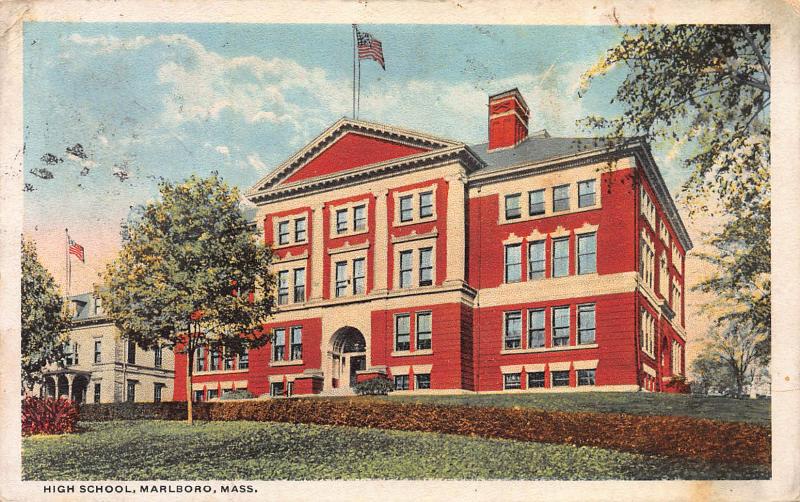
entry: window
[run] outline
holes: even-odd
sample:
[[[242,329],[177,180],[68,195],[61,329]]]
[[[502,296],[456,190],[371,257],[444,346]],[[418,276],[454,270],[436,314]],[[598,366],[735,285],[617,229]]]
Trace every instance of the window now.
[[[545,277],[545,241],[536,241],[529,244],[528,251],[528,279],[540,279]]]
[[[591,385],[595,385],[595,369],[582,369],[577,371],[577,385],[580,386]]]
[[[158,383],[154,383],[154,389],[153,387],[154,393],[153,402],[156,403],[160,403],[162,400],[162,390],[164,386],[164,384]]]
[[[431,339],[432,335],[431,320],[431,312],[421,312],[416,315],[416,350],[422,350],[431,349]]]
[[[289,236],[290,238],[289,229],[289,221],[283,221],[278,223],[278,245],[284,245],[289,243]]]
[[[348,227],[347,220],[347,209],[336,210],[336,233],[339,234],[347,232]]]
[[[528,314],[529,315],[528,328],[528,348],[545,347],[545,314],[544,309],[538,309],[536,310],[530,310]]]
[[[578,274],[596,273],[596,234],[592,233],[590,234],[585,234],[577,236],[578,254]]]
[[[228,350],[224,350],[223,366],[224,370],[228,371],[234,369],[234,357],[233,353]]]
[[[651,357],[655,358],[655,323],[651,314],[645,309],[641,307],[640,333],[642,350]]]
[[[395,317],[395,351],[406,351],[410,350],[410,315],[406,314],[402,314]]]
[[[198,347],[196,351],[196,356],[195,354],[196,362],[196,370],[200,372],[206,371],[207,367],[206,362],[206,351],[204,347]]]
[[[395,375],[394,378],[395,390],[408,390],[409,386],[409,379],[408,375]]]
[[[305,279],[306,275],[305,268],[298,268],[293,271],[294,276],[293,299],[294,303],[301,303],[305,301]]]
[[[569,210],[569,185],[561,185],[563,186],[553,187],[553,211],[555,212]]]
[[[528,192],[529,204],[529,215],[532,216],[544,214],[545,212],[544,189]]]
[[[569,275],[569,238],[561,238],[553,240],[553,266],[552,277],[561,277]]]
[[[516,219],[520,218],[521,214],[520,207],[520,194],[514,194],[510,195],[505,195],[505,219],[507,220]]]
[[[505,245],[505,282],[508,283],[519,282],[521,278],[521,245],[518,244]]]
[[[578,344],[591,344],[595,343],[595,305],[591,304],[592,305],[580,305],[578,308]]]
[[[353,294],[361,294],[365,293],[365,258],[358,258],[353,261]]]
[[[293,386],[294,382],[292,381],[288,381],[286,387],[286,393],[287,397],[291,397],[293,394]]]
[[[290,356],[290,360],[298,360],[302,359],[302,327],[298,326],[291,327],[291,337]]]
[[[595,180],[589,180],[585,181],[578,182],[578,207],[580,208],[587,207],[595,205]]]
[[[570,307],[558,307],[553,309],[553,323],[552,346],[565,346],[569,345],[570,325]]]
[[[94,364],[98,364],[102,362],[101,340],[95,340],[94,343]]]
[[[412,204],[413,200],[411,195],[400,197],[399,201],[400,209],[400,222],[407,222],[412,220],[413,216]]]
[[[659,278],[659,292],[662,297],[666,299],[669,293],[669,276],[667,264],[667,260],[666,253],[662,253],[660,261]]]
[[[655,255],[653,249],[653,245],[649,242],[649,236],[647,239],[643,238],[640,239],[641,252],[640,255],[639,272],[642,279],[652,290],[654,287],[654,267]]]
[[[157,368],[161,368],[163,364],[163,350],[161,346],[157,345],[154,350],[154,366]]]
[[[193,401],[195,402],[199,402],[203,400],[203,391],[201,390],[195,390],[193,394]]]
[[[509,373],[503,375],[503,386],[504,390],[517,389],[521,389],[521,377],[520,373]]]
[[[210,400],[215,399],[219,397],[219,390],[217,389],[208,389],[207,392],[207,400]]]
[[[272,357],[273,361],[279,361],[284,360],[285,352],[285,329],[279,328],[274,330],[273,337],[273,344]]]
[[[284,270],[278,272],[278,304],[281,305],[287,304],[289,300],[289,270]]]
[[[94,390],[93,395],[94,399],[93,402],[96,403],[100,403],[101,397],[101,384],[99,383],[95,383],[94,386]]]
[[[135,402],[136,386],[136,382],[133,380],[128,380],[127,383],[126,402]]]
[[[427,192],[423,192],[419,194],[419,214],[420,218],[424,218],[429,217],[433,215],[433,193],[429,191]]]
[[[433,269],[432,260],[432,248],[423,248],[419,250],[419,286],[426,286],[432,284],[432,273]]]
[[[249,367],[249,353],[248,349],[245,348],[241,355],[239,355],[238,364],[238,369],[248,369]]]
[[[299,218],[294,221],[295,225],[294,232],[295,230],[295,242],[302,242],[306,240],[307,233],[306,218]]]
[[[412,280],[412,251],[402,251],[400,254],[399,286],[402,288],[410,287]]]
[[[346,293],[348,281],[347,278],[347,262],[344,261],[335,263],[335,296],[338,297],[342,296]]]
[[[103,298],[97,297],[99,298],[95,298],[94,308],[95,308],[94,314],[95,316],[99,316],[103,314],[102,299]]]
[[[366,229],[366,206],[362,205],[353,208],[353,213],[354,231],[360,231]]]
[[[656,213],[655,206],[650,198],[650,197],[643,185],[640,187],[641,195],[641,203],[640,201],[641,212],[654,230],[656,229],[655,223],[656,221]]]
[[[136,343],[132,340],[128,340],[127,349],[127,362],[130,364],[136,364]]]
[[[528,372],[528,388],[541,388],[545,387],[545,372]]]
[[[551,372],[552,387],[569,386],[569,370],[565,371],[555,371]]]
[[[421,390],[422,389],[430,389],[430,374],[416,374],[415,377],[415,389]]]
[[[216,371],[220,370],[220,355],[219,349],[215,348],[211,350],[209,360],[210,358],[210,371]]]
[[[78,355],[78,345],[76,341],[72,343],[67,343],[65,349],[66,365],[75,365],[79,364]]]
[[[513,312],[506,312],[504,322],[504,345],[505,349],[515,349],[521,347],[521,315],[519,311],[515,311]]]

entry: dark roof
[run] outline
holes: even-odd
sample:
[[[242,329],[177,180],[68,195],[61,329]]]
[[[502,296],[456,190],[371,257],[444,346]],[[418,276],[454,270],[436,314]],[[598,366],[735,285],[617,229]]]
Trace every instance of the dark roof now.
[[[486,162],[486,166],[478,170],[478,172],[485,172],[523,164],[530,164],[566,156],[573,155],[592,150],[605,148],[607,141],[601,138],[559,138],[542,136],[538,137],[530,136],[515,147],[487,152],[488,142],[469,146],[472,151]]]
[[[75,315],[73,316],[73,320],[86,319],[94,317],[94,307],[95,299],[92,293],[82,293],[84,294],[73,295],[69,297],[70,302],[75,306]]]

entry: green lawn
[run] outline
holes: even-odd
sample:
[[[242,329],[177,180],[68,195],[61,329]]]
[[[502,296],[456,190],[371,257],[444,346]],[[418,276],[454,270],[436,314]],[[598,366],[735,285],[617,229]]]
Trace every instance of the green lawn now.
[[[695,397],[688,395],[653,393],[582,392],[578,393],[501,394],[456,395],[436,396],[390,395],[386,398],[393,401],[468,406],[528,407],[551,411],[579,412],[622,413],[646,415],[666,415],[685,416],[718,420],[747,422],[770,426],[770,399],[746,399],[740,400],[721,397]]]
[[[593,448],[464,437],[429,433],[391,431],[360,428],[253,422],[200,422],[191,427],[182,422],[147,421],[82,422],[82,433],[62,436],[44,436],[23,438],[23,480],[185,480],[360,479],[652,479],[764,479],[769,477],[769,469],[761,466],[727,466],[680,459],[671,459]]]

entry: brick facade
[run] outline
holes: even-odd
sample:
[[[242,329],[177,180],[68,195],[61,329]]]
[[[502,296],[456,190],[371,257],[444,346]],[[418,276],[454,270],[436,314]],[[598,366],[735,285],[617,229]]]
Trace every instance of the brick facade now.
[[[489,142],[473,146],[384,125],[341,119],[246,193],[258,209],[257,221],[275,255],[274,269],[279,280],[279,310],[265,327],[277,334],[276,342],[249,353],[246,367],[205,362],[193,381],[195,397],[206,399],[243,386],[255,394],[345,394],[353,383],[384,374],[394,381],[399,392],[521,392],[595,390],[665,390],[669,379],[684,372],[684,256],[692,245],[646,144],[635,142],[609,147],[599,140],[550,137],[546,132],[528,135],[528,107],[516,89],[490,97]],[[185,399],[185,356],[176,355],[175,400]]]

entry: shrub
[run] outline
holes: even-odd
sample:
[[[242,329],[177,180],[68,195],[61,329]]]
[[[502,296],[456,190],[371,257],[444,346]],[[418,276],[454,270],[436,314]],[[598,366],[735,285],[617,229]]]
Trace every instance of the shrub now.
[[[394,386],[388,378],[380,376],[360,382],[353,386],[353,390],[359,395],[386,395],[394,390]]]
[[[682,376],[673,375],[667,384],[666,387],[667,392],[687,394],[691,393],[691,387],[686,378]]]
[[[187,412],[186,402],[179,402],[148,403],[126,403],[90,404],[81,404],[79,410],[81,420],[86,421],[127,420],[151,419],[174,420],[185,420]]]
[[[226,392],[223,393],[220,399],[223,400],[230,400],[251,399],[255,398],[254,394],[245,389],[241,389],[243,390],[238,390]]]
[[[65,398],[43,398],[28,396],[22,402],[22,433],[24,437],[35,434],[60,434],[75,432],[79,416],[78,407],[74,402]]]

